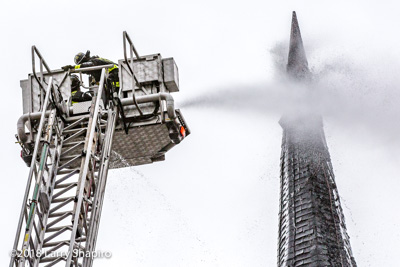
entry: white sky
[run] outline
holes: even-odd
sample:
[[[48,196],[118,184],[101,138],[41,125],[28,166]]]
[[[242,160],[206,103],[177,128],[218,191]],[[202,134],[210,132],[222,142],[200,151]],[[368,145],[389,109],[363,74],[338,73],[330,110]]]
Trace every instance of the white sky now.
[[[122,31],[127,30],[141,55],[159,53],[164,57],[174,57],[179,67],[181,92],[174,95],[177,104],[211,93],[228,92],[230,98],[226,103],[181,108],[193,133],[181,144],[166,154],[166,162],[110,172],[97,248],[112,251],[114,257],[96,261],[96,266],[276,266],[279,188],[279,166],[281,130],[278,124],[281,99],[275,103],[264,93],[260,95],[257,104],[248,99],[258,98],[256,88],[272,86],[275,70],[274,59],[269,50],[274,49],[284,56],[287,52],[292,10],[296,9],[310,66],[320,77],[321,90],[325,90],[320,103],[325,116],[325,129],[354,255],[359,266],[398,266],[396,257],[400,250],[400,217],[398,211],[400,179],[398,172],[400,164],[400,97],[398,85],[400,69],[399,4],[395,1],[290,1],[170,1],[49,1],[9,1],[2,4],[0,19],[2,61],[0,73],[4,95],[1,111],[4,119],[0,142],[4,152],[0,156],[3,184],[0,188],[1,203],[5,207],[0,225],[3,233],[0,245],[1,266],[8,264],[8,254],[12,246],[28,171],[19,156],[19,147],[15,144],[16,122],[22,112],[21,92],[18,81],[26,78],[31,69],[30,46],[36,45],[52,69],[73,63],[73,57],[77,52],[89,49],[95,54],[114,60],[122,58]],[[240,98],[248,92],[251,98]]]

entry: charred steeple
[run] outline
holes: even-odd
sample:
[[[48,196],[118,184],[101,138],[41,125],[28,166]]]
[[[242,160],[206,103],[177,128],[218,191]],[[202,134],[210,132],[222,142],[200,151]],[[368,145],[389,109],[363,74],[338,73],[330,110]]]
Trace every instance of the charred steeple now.
[[[308,111],[284,115],[280,121],[283,131],[280,178],[281,182],[280,211],[278,247],[278,267],[311,266],[331,266],[352,267],[356,266],[352,253],[333,172],[332,166],[323,128],[322,117],[318,114]],[[293,12],[289,53],[287,68],[288,75],[299,81],[310,76],[307,60],[300,32],[299,26],[295,12]]]
[[[289,52],[287,68],[287,72],[294,77],[300,78],[309,75],[308,63],[305,52],[302,39],[298,21],[297,17],[295,12],[293,12],[292,19],[290,39]]]

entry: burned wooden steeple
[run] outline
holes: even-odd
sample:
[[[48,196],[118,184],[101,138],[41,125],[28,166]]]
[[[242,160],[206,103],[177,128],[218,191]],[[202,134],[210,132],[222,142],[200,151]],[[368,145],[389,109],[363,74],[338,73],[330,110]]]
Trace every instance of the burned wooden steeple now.
[[[311,266],[356,266],[352,253],[337,189],[332,166],[323,128],[322,117],[311,109],[306,110],[299,110],[283,115],[279,123],[283,129],[283,134],[280,173],[281,186],[279,222],[278,255],[278,267]],[[295,11],[293,13],[287,71],[290,78],[304,86],[309,82],[310,73]]]

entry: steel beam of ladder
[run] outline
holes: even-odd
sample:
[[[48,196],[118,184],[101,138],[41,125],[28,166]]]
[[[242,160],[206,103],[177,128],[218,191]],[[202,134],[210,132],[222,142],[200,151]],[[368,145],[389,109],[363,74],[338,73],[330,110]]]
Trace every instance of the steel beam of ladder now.
[[[92,266],[93,258],[83,256],[93,255],[95,248],[107,177],[113,137],[118,113],[117,108],[111,100],[106,109],[100,107],[101,99],[105,84],[105,69],[102,69],[101,80],[96,96],[92,102],[90,114],[64,123],[58,116],[56,110],[52,110],[48,118],[45,118],[46,107],[43,110],[37,135],[34,152],[21,214],[14,246],[17,256],[11,258],[10,267],[15,266]],[[35,186],[33,192],[32,200],[28,202],[28,197],[32,192],[31,188],[31,178],[35,178]],[[51,81],[47,90],[44,107],[48,105],[51,86]],[[41,132],[44,127],[46,130],[44,139]],[[38,152],[42,155],[38,162],[37,158]],[[21,234],[23,228],[26,234]]]

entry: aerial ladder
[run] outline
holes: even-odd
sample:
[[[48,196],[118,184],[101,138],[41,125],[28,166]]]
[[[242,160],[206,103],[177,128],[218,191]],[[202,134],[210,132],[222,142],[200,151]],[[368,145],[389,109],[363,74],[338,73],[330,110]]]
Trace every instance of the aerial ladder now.
[[[179,91],[178,69],[173,58],[163,59],[160,54],[139,56],[128,34],[123,32],[124,59],[118,60],[120,90],[113,90],[109,83],[107,69],[113,66],[105,65],[68,71],[60,70],[51,70],[37,48],[32,46],[32,71],[27,80],[21,80],[24,114],[19,118],[17,126],[17,138],[22,148],[21,155],[30,168],[9,266],[80,266],[91,267],[93,263],[106,184],[109,169],[146,164],[166,159],[164,154],[191,133],[179,109],[175,109],[173,99],[170,93]],[[83,82],[82,72],[101,71],[100,83],[83,86],[94,93],[91,101],[71,104],[71,87],[70,72],[77,72]],[[39,71],[36,71],[37,60],[39,58]]]

